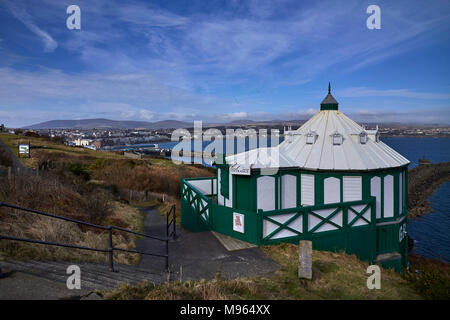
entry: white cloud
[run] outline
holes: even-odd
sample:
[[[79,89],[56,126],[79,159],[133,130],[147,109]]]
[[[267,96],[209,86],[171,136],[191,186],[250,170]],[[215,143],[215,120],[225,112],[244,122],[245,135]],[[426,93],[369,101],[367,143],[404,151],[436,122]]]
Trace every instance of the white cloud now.
[[[409,89],[377,89],[362,87],[355,87],[351,88],[347,88],[343,90],[339,90],[338,94],[343,97],[396,97],[416,99],[450,99],[450,94],[446,93],[439,93],[419,92]]]
[[[20,3],[7,1],[6,0],[5,4],[12,14],[25,25],[28,29],[39,37],[44,44],[44,50],[47,52],[53,52],[58,46],[57,42],[46,32],[39,27],[33,20],[29,13],[22,7]]]

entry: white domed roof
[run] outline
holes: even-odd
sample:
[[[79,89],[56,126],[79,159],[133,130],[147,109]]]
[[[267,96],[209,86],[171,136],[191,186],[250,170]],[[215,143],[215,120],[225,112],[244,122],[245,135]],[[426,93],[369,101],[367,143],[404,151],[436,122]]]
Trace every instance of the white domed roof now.
[[[331,104],[326,100],[326,104],[322,103],[322,110],[309,120],[297,130],[285,132],[285,139],[279,146],[270,148],[259,148],[225,158],[228,164],[237,164],[241,166],[250,166],[254,168],[296,167],[313,170],[341,170],[345,171],[360,170],[372,170],[404,166],[411,162],[380,140],[378,130],[366,130],[342,113],[337,110],[337,104],[333,100]]]

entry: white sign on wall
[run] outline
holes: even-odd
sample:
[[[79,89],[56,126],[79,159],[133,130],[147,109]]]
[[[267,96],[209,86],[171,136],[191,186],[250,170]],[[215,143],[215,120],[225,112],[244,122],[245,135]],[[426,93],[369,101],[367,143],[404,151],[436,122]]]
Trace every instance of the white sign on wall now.
[[[242,167],[236,164],[231,166],[230,167],[230,173],[236,175],[250,175],[251,171],[250,167],[246,168],[247,167]]]
[[[29,154],[29,145],[27,144],[20,144],[19,147],[19,154]]]
[[[244,233],[244,215],[242,214],[237,213],[233,213],[233,230],[242,233]]]

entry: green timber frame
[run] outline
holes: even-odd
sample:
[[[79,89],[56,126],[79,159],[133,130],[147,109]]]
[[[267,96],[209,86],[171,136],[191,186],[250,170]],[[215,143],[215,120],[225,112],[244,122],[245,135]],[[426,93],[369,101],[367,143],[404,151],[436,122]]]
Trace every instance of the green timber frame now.
[[[255,212],[231,208],[215,203],[216,178],[195,178],[191,179],[182,179],[182,194],[181,205],[182,211],[181,222],[184,227],[192,231],[204,231],[213,230],[244,241],[258,245],[276,244],[282,242],[298,243],[302,239],[313,240],[313,247],[318,250],[344,251],[350,254],[355,254],[363,260],[372,262],[376,260],[377,253],[376,232],[375,201],[374,197],[360,201],[313,206],[309,206],[269,211],[261,211]],[[241,215],[244,225],[243,232],[235,231],[233,223],[235,213]],[[207,187],[207,181],[210,185],[210,193],[206,195],[203,187],[201,191],[191,183],[201,182]],[[364,221],[364,225],[360,225],[360,221]]]

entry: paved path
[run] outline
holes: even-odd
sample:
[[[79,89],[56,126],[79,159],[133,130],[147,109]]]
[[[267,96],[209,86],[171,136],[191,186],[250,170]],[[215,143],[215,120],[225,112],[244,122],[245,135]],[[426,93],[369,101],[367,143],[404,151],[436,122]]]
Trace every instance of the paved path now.
[[[117,272],[113,273],[109,271],[107,264],[42,261],[0,261],[0,265],[8,276],[0,280],[0,299],[65,299],[96,298],[91,293],[94,289],[104,290],[113,289],[121,283],[136,283],[146,280],[152,283],[161,283],[168,280],[207,279],[213,279],[219,271],[222,277],[227,279],[252,276],[272,273],[279,268],[278,264],[269,258],[259,248],[254,248],[228,252],[210,232],[193,233],[178,227],[177,232],[178,238],[169,242],[169,263],[170,273],[165,272],[165,259],[160,257],[142,256],[137,266],[115,265]],[[154,207],[140,210],[146,214],[144,233],[161,237],[165,237],[165,219]],[[68,277],[66,273],[67,267],[72,264],[77,264],[81,270],[81,290],[70,290],[65,286]],[[165,253],[165,243],[145,238],[137,241],[137,249],[158,253]]]
[[[22,170],[22,171],[26,169],[26,168],[23,164],[10,148],[8,147],[4,141],[0,138],[0,149],[4,150],[6,154],[8,154],[10,158],[12,161],[12,168],[16,170],[18,169]]]
[[[178,239],[169,243],[169,263],[171,272],[171,279],[181,280],[192,279],[196,280],[205,279],[211,279],[215,277],[216,272],[220,271],[222,276],[227,279],[272,273],[279,268],[278,264],[268,257],[258,248],[253,248],[229,252],[225,249],[211,232],[203,232],[195,233],[178,227],[177,231]],[[165,236],[165,218],[160,215],[156,209],[141,209],[147,214],[144,229],[144,233],[154,235]],[[164,268],[164,259],[153,257],[143,256],[138,265],[141,269],[156,271]],[[157,251],[163,253],[165,249],[164,245],[154,240],[143,240],[137,242],[137,246],[140,250]]]

